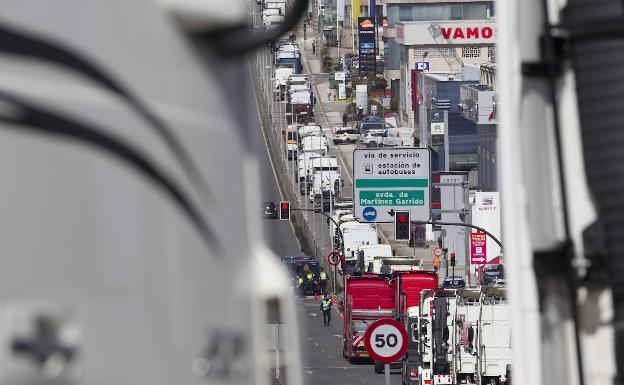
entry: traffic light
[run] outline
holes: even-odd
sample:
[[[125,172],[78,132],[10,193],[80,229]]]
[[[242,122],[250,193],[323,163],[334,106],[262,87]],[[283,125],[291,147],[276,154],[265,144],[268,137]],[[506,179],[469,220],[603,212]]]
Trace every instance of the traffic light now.
[[[282,201],[284,202],[280,202],[279,211],[279,219],[282,220],[290,220],[290,202],[286,201]]]
[[[456,255],[453,251],[451,254],[451,258],[450,260],[451,266],[456,266]]]
[[[410,211],[395,211],[394,220],[395,218],[395,237],[396,241],[405,240],[409,241],[411,233],[410,228]]]

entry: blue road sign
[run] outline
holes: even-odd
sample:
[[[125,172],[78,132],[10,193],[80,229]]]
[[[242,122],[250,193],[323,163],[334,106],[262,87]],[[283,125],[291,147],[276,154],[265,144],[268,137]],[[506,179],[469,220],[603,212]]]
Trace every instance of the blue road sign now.
[[[430,62],[416,62],[416,70],[418,70],[428,72],[430,69]]]
[[[365,207],[363,210],[363,215],[364,219],[368,221],[372,221],[376,219],[377,215],[376,209],[372,207],[368,206],[370,207]]]

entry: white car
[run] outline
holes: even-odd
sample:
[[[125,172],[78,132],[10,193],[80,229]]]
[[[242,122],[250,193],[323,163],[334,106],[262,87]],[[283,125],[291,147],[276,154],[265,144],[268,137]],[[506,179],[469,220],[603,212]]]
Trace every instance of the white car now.
[[[360,133],[358,129],[349,127],[334,127],[333,142],[335,144],[341,144],[356,143],[360,137]]]
[[[378,147],[383,145],[383,141],[387,134],[387,130],[368,130],[365,134],[361,136],[361,142],[363,146],[368,147]]]

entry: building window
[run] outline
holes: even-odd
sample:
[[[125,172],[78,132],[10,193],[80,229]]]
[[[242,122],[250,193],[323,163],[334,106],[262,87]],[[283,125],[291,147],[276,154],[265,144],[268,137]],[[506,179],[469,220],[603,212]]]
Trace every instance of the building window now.
[[[490,61],[494,62],[496,61],[495,56],[495,47],[493,46],[489,46],[488,49],[488,57],[490,60]]]
[[[450,58],[454,57],[453,48],[415,48],[414,51],[414,59],[417,61],[426,61],[431,58]]]
[[[463,20],[463,5],[451,5],[450,8],[451,12],[450,16],[450,20]]]
[[[481,55],[481,47],[479,46],[475,46],[467,45],[462,47],[462,57],[465,58],[479,58]]]
[[[490,19],[495,17],[495,9],[494,2],[490,2],[486,3],[486,16],[489,20]]]

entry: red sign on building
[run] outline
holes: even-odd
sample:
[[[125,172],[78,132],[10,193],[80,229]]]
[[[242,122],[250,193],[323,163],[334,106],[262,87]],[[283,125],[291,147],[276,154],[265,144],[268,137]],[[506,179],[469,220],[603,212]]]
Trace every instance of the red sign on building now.
[[[481,265],[486,263],[486,233],[478,231],[470,234],[470,240],[471,264],[477,265]]]

